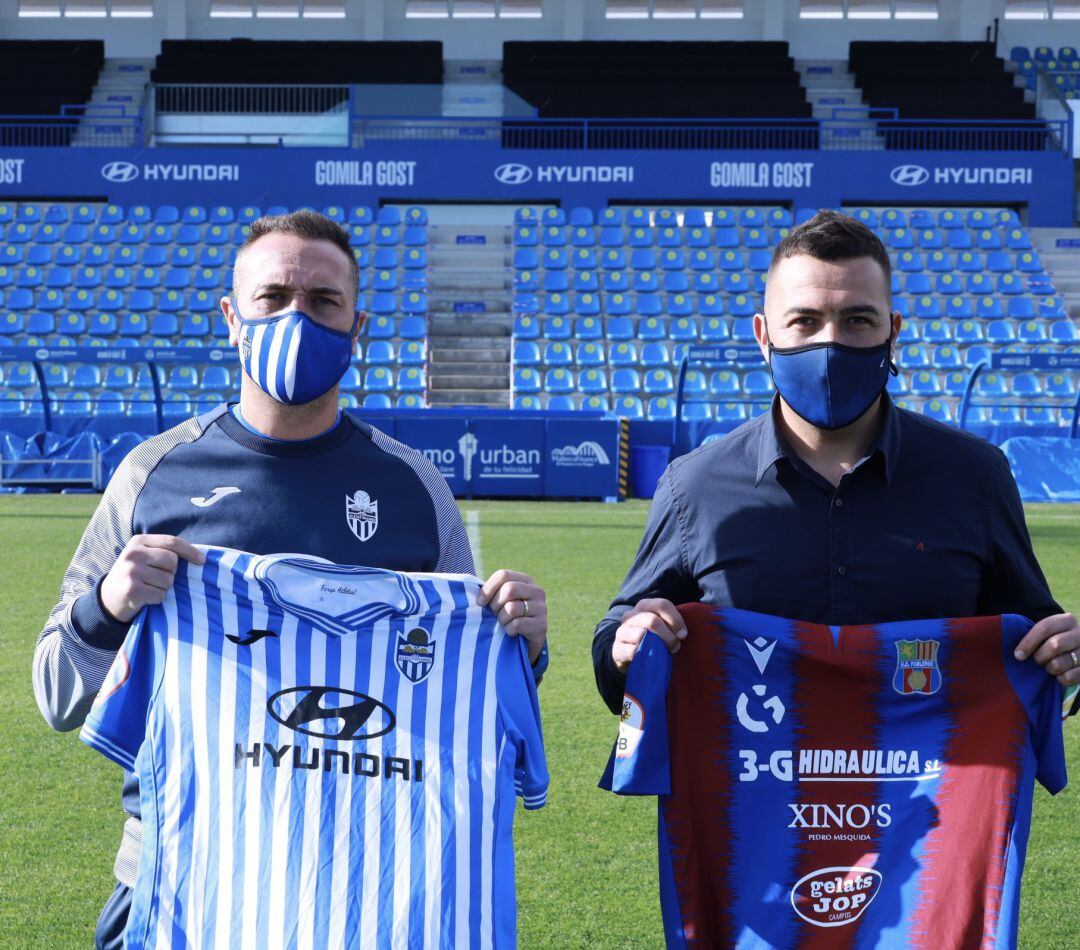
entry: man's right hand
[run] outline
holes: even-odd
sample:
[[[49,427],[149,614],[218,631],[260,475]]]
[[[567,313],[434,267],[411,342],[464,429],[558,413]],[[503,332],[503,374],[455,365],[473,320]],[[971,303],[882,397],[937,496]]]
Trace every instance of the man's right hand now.
[[[180,557],[198,566],[206,562],[203,553],[187,541],[171,535],[146,534],[132,536],[102,583],[100,592],[103,606],[114,619],[125,623],[131,621],[142,608],[149,604],[160,604],[173,584]]]
[[[642,600],[624,614],[617,630],[612,648],[612,657],[619,671],[625,673],[648,630],[662,638],[671,653],[676,653],[687,634],[687,629],[676,607],[669,601],[657,598]]]

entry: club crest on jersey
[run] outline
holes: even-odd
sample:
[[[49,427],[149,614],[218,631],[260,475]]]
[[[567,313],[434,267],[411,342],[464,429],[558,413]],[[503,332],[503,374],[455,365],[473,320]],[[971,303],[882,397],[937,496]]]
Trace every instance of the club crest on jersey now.
[[[372,499],[367,492],[358,489],[352,496],[346,495],[346,520],[351,531],[361,542],[365,542],[373,536],[378,527],[378,501]]]
[[[419,683],[427,677],[433,667],[435,656],[436,641],[430,639],[427,631],[418,627],[405,634],[399,634],[397,641],[396,664],[401,673],[414,683]]]
[[[936,693],[941,687],[941,672],[938,666],[937,658],[940,644],[938,640],[898,640],[896,644],[897,656],[897,666],[893,679],[893,688],[900,694],[920,694],[927,695]]]

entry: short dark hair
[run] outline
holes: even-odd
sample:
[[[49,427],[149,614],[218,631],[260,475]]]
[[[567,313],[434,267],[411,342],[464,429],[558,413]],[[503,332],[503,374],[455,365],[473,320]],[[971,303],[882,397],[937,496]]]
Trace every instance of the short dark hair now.
[[[345,229],[319,212],[309,209],[303,209],[280,215],[268,215],[260,217],[251,223],[250,230],[242,245],[238,248],[233,268],[233,288],[235,293],[236,269],[243,254],[250,246],[264,236],[276,233],[293,234],[307,239],[328,241],[341,249],[350,262],[351,286],[347,291],[351,291],[354,304],[358,298],[359,266],[349,241],[349,234]]]
[[[891,294],[891,261],[882,242],[873,231],[860,221],[830,209],[818,211],[814,217],[795,228],[777,245],[773,253],[769,269],[770,275],[781,260],[803,254],[819,260],[832,262],[869,257],[878,263],[883,272],[887,296]]]

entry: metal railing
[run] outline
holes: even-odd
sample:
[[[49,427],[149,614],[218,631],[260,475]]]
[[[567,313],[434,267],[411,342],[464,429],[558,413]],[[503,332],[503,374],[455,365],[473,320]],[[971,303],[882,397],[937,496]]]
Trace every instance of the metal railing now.
[[[316,115],[331,111],[347,110],[353,86],[339,84],[303,85],[210,84],[152,84],[153,100],[156,113]]]
[[[146,141],[142,108],[132,109],[124,105],[89,103],[63,106],[60,115],[0,115],[0,147],[64,147],[72,144],[99,147],[141,146]]]

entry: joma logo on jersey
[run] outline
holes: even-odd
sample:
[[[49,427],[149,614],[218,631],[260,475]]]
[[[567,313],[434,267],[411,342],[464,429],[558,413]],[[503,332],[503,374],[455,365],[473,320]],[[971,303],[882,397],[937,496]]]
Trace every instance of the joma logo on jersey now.
[[[938,640],[898,640],[896,644],[897,656],[897,666],[893,679],[894,690],[903,695],[928,695],[936,693],[941,687],[941,674],[937,661],[940,644]]]
[[[377,738],[391,731],[395,725],[395,715],[386,705],[367,695],[349,690],[333,687],[300,686],[282,690],[270,697],[267,703],[268,712],[275,720],[293,731],[311,736],[352,741]],[[347,705],[347,699],[356,699],[353,703]]]
[[[398,635],[395,662],[401,673],[414,683],[419,683],[427,677],[434,665],[436,641],[430,639],[427,631],[417,626],[406,635]]]

